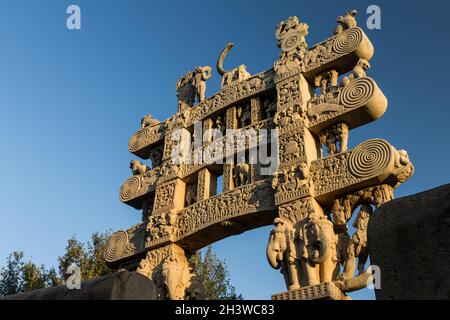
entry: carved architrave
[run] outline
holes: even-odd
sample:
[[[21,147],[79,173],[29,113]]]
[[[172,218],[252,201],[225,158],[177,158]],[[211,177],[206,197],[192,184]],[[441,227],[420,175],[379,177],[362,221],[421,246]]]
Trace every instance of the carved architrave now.
[[[218,93],[207,99],[201,104],[200,104],[191,110],[191,117],[188,125],[192,125],[196,121],[200,121],[214,113],[215,113],[232,105],[239,101],[244,100],[254,95],[263,93],[273,88],[274,86],[274,73],[272,69],[253,75],[250,79],[233,83],[225,87]]]
[[[251,214],[260,211],[274,210],[273,193],[269,184],[264,180],[235,189],[199,202],[188,208],[183,209],[179,213],[177,238],[180,239],[205,227],[211,225],[243,215]]]
[[[327,69],[336,68],[340,74],[350,71],[360,58],[367,60],[371,59],[374,53],[374,47],[361,28],[355,27],[356,28],[351,28],[316,45],[309,50],[304,61],[303,71],[307,79],[313,71],[317,73]]]
[[[308,116],[310,120],[308,127],[311,131],[317,134],[326,127],[333,123],[344,122],[352,129],[380,118],[385,113],[387,106],[387,100],[373,79],[367,77],[354,80],[349,85],[334,92],[333,91],[324,96],[316,97],[309,101],[307,109]]]
[[[366,228],[372,205],[378,206],[392,199],[394,189],[415,172],[406,151],[396,149],[384,140],[371,139],[348,151],[348,138],[350,130],[380,118],[387,108],[387,100],[373,79],[365,76],[374,50],[372,45],[355,20],[356,11],[352,10],[339,19],[336,35],[308,49],[306,41],[309,26],[293,16],[277,25],[276,37],[281,53],[273,68],[252,76],[248,74],[223,86],[221,91],[206,99],[204,82],[209,75],[200,77],[200,68],[183,76],[177,83],[178,112],[163,123],[152,122],[150,116],[141,122],[142,129],[131,138],[128,150],[145,159],[151,158],[155,168],[151,170],[143,164],[134,169],[135,176],[126,181],[121,189],[121,201],[143,210],[143,223],[128,230],[115,232],[107,244],[105,258],[111,266],[131,268],[147,253],[138,270],[154,281],[161,299],[183,299],[192,280],[185,251],[197,250],[214,241],[274,222],[275,228],[271,233],[267,253],[271,266],[282,270],[289,292],[275,295],[273,299],[347,299],[344,293],[362,288],[372,276],[362,271],[367,254],[365,250],[367,239]],[[244,130],[221,138],[208,137],[195,151],[190,144],[195,121],[203,121],[202,129],[219,128],[223,134],[225,129],[275,129],[277,154],[278,168],[271,180],[259,180],[259,164],[234,162],[234,158],[244,155],[249,159],[262,138],[249,139]],[[361,210],[355,223],[357,230],[351,238],[346,230],[355,208],[360,205]],[[223,173],[223,193],[214,196],[215,174]],[[356,278],[354,262],[356,257],[361,259]],[[327,148],[328,156],[323,157],[322,144]],[[193,106],[197,96],[200,102]]]
[[[303,73],[309,82],[313,83],[313,79],[316,74],[334,68],[341,74],[345,73],[350,71],[360,58],[367,60],[371,59],[374,53],[374,47],[363,31],[358,27],[347,29],[338,35],[332,37],[315,45],[308,50],[301,54],[304,58],[299,61],[297,66],[286,72],[277,73],[275,80],[276,83],[297,74]]]
[[[113,234],[108,241],[105,250],[105,259],[109,263],[124,259],[135,254],[135,253],[143,250],[145,245],[145,224],[139,224],[125,231],[118,231]]]
[[[137,209],[142,209],[143,202],[148,195],[155,190],[156,184],[158,180],[161,176],[160,168],[156,168],[146,172],[146,173],[134,176],[129,178],[122,186],[120,190],[120,199],[121,201],[134,207]]]
[[[406,153],[398,151],[386,141],[381,139],[372,139],[361,144],[354,149],[346,153],[336,155],[313,161],[311,165],[311,171],[314,187],[315,197],[321,201],[328,203],[333,196],[337,194],[343,194],[363,189],[375,184],[388,184],[394,187],[400,182],[398,178],[410,177],[413,172],[413,168]]]
[[[162,142],[164,138],[165,127],[165,123],[160,123],[155,125],[144,128],[135,133],[131,138],[129,142],[128,149],[130,152],[144,159],[148,159],[149,157],[151,148],[155,145]]]

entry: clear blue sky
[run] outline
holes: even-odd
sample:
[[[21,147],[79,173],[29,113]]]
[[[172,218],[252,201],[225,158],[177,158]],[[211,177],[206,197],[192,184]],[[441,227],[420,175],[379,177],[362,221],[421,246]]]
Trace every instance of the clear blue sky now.
[[[140,220],[140,213],[120,203],[117,192],[130,173],[127,165],[132,157],[127,150],[128,140],[138,128],[141,115],[152,113],[156,118],[165,119],[176,111],[175,83],[179,76],[198,65],[214,65],[222,47],[231,40],[236,45],[226,62],[229,67],[245,63],[252,74],[269,68],[278,57],[274,31],[276,24],[290,15],[296,15],[311,26],[307,42],[311,45],[331,36],[337,16],[352,8],[360,10],[359,22],[375,46],[375,54],[369,74],[375,79],[390,101],[388,112],[378,121],[351,132],[350,147],[368,139],[377,137],[386,139],[398,148],[407,149],[416,169],[415,176],[397,191],[397,196],[408,195],[450,182],[449,119],[448,97],[450,80],[449,56],[449,3],[445,1],[250,1],[216,1],[70,0],[10,1],[0,0],[0,7],[0,204],[0,264],[12,250],[22,250],[37,263],[56,264],[56,257],[62,254],[68,238],[75,234],[85,242],[94,231],[126,229]],[[270,295],[284,290],[283,277],[266,263],[265,250],[270,226],[227,239],[213,246],[221,257],[227,260],[234,285],[248,299],[268,299]],[[382,30],[365,30],[366,7],[376,3],[382,8]],[[78,4],[82,11],[82,31],[66,30],[66,9],[69,4]],[[208,82],[207,96],[219,90],[220,80],[217,74]],[[373,298],[373,292],[367,290],[352,296],[356,298]]]

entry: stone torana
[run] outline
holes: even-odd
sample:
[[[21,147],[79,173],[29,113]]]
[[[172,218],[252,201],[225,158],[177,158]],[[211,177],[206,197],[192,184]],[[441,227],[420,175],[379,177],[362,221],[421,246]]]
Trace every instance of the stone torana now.
[[[337,26],[327,39],[313,46],[307,44],[308,25],[293,15],[276,26],[275,37],[280,53],[272,68],[252,75],[243,64],[227,72],[222,65],[233,44],[227,44],[217,62],[217,71],[222,76],[221,91],[207,98],[206,85],[211,76],[212,67],[200,65],[179,79],[176,85],[178,112],[165,121],[159,121],[148,115],[143,117],[140,130],[132,136],[128,147],[130,152],[142,160],[131,160],[132,175],[120,188],[120,201],[142,212],[142,222],[126,230],[114,233],[108,243],[105,257],[110,266],[117,269],[136,270],[151,279],[158,291],[158,299],[203,299],[203,289],[189,262],[190,256],[203,247],[227,237],[266,225],[275,225],[269,236],[266,253],[271,267],[280,270],[286,284],[286,292],[272,295],[272,299],[349,299],[347,293],[363,288],[371,281],[372,273],[367,268],[367,226],[375,208],[393,199],[393,190],[412,176],[414,170],[406,151],[397,149],[385,140],[376,138],[354,146],[348,141],[351,130],[378,119],[385,113],[388,102],[375,81],[368,74],[374,47],[362,29],[357,26],[356,11],[352,10],[337,18]],[[174,139],[174,132],[187,132],[189,142],[199,122],[204,133],[211,129],[220,135],[204,135],[199,144],[183,149],[196,163],[178,163],[174,157],[174,149],[184,138]],[[274,147],[273,139],[258,139],[257,143],[245,141],[238,147],[230,146],[226,137],[231,130],[266,130],[277,142]],[[275,170],[270,174],[263,170],[266,164],[261,162],[239,161],[236,156],[240,152],[248,159],[252,149],[266,147],[277,157]],[[356,231],[349,233],[350,219]],[[224,161],[206,161],[211,158]]]

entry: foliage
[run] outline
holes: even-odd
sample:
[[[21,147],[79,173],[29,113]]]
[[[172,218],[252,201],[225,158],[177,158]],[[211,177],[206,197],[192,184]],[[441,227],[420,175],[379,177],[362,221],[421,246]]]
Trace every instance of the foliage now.
[[[194,266],[194,272],[202,283],[205,289],[205,297],[209,300],[241,300],[243,299],[242,295],[236,293],[235,287],[231,285],[230,281],[229,272],[225,262],[219,259],[210,245],[202,257],[201,251],[199,252],[191,258],[191,262]]]
[[[91,240],[85,244],[77,240],[75,236],[68,240],[65,252],[63,256],[58,257],[58,272],[53,266],[47,269],[44,265],[38,266],[31,261],[24,262],[24,252],[14,252],[9,255],[7,259],[6,264],[0,271],[0,296],[10,295],[32,290],[59,285],[63,285],[70,275],[65,273],[69,266],[75,264],[80,268],[83,281],[109,274],[112,270],[107,265],[103,257],[106,244],[110,234],[109,232],[101,233],[96,232],[91,236]]]
[[[32,290],[38,289],[61,284],[61,282],[56,273],[55,268],[46,269],[45,265],[38,266],[31,261],[24,261],[24,252],[12,252],[7,259],[6,266],[1,269],[0,274],[0,296],[10,295]]]
[[[2,267],[0,274],[0,295],[7,295],[16,294],[22,292],[24,287],[23,283],[23,279],[21,275],[21,271],[24,265],[23,259],[24,253],[22,252],[12,252],[8,257],[6,262],[6,266]]]
[[[75,236],[69,239],[66,247],[66,251],[64,255],[58,258],[59,266],[59,274],[60,278],[66,280],[70,275],[66,274],[66,271],[70,265],[74,264],[80,268],[81,274],[83,280],[88,280],[105,275],[113,271],[108,267],[104,258],[104,255],[106,244],[110,235],[110,232],[100,233],[96,232],[91,236],[91,240],[85,244],[77,240]]]
[[[9,255],[6,261],[6,265],[0,270],[0,296],[10,295],[32,290],[64,284],[70,275],[65,273],[69,266],[74,264],[80,268],[82,280],[87,280],[102,276],[107,274],[113,272],[107,265],[104,256],[107,241],[110,235],[110,232],[100,233],[96,232],[91,237],[90,241],[83,243],[77,240],[75,236],[69,239],[66,246],[64,255],[58,257],[58,271],[53,267],[47,268],[43,265],[39,266],[30,261],[24,261],[24,252],[14,252]],[[224,261],[220,260],[210,246],[203,255],[199,252],[191,258],[191,263],[194,267],[194,271],[205,288],[206,299],[213,300],[241,300],[242,296],[236,293],[235,287],[230,284],[229,272]]]

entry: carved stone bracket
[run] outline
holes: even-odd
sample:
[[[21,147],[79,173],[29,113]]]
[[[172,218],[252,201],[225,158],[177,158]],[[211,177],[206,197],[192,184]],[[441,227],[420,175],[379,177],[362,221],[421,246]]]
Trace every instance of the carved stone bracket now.
[[[150,155],[150,151],[152,147],[163,142],[165,129],[165,123],[160,123],[155,125],[144,128],[135,133],[131,138],[129,142],[128,149],[130,152],[143,159],[148,159]]]

